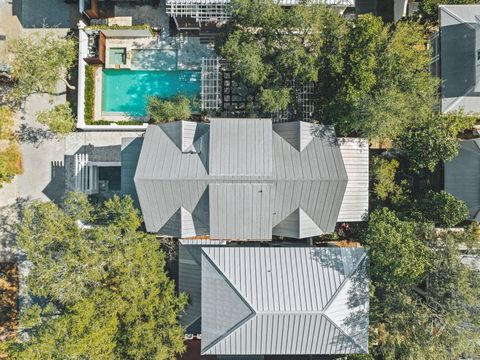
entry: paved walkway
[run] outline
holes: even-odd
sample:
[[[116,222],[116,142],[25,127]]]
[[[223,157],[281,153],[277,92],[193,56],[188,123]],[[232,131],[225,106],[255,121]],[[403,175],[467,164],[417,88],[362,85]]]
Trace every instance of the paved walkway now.
[[[24,29],[39,28],[74,28],[80,16],[77,3],[68,4],[63,0],[11,0],[12,4],[12,14],[18,18],[21,24]]]

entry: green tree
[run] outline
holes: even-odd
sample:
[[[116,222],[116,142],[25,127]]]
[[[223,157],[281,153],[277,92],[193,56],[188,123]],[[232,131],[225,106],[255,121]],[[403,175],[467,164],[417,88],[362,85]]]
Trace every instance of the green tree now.
[[[445,232],[438,234],[433,227],[427,227],[421,239],[431,250],[429,267],[423,278],[423,283],[414,288],[383,292],[381,297],[375,296],[371,302],[371,313],[372,339],[377,345],[372,347],[372,353],[377,357],[387,359],[440,359],[445,360],[461,358],[473,358],[479,352],[480,326],[480,315],[478,311],[480,304],[480,274],[475,269],[463,264],[458,244],[469,243],[475,247],[478,255],[478,240],[469,229],[464,233]]]
[[[273,112],[277,110],[287,110],[290,100],[290,88],[281,88],[279,89],[267,89],[261,90],[260,97],[260,101],[265,111],[269,112]]]
[[[429,253],[428,249],[418,237],[419,230],[417,226],[414,222],[402,221],[391,211],[386,208],[382,208],[373,212],[370,217],[365,242],[368,247],[368,252],[371,259],[371,276],[373,281],[380,287],[386,289],[395,289],[408,288],[416,284],[428,268],[429,264]]]
[[[18,227],[17,242],[33,266],[27,278],[27,287],[29,295],[41,300],[27,307],[22,322],[29,336],[24,342],[9,343],[9,354],[12,359],[81,359],[171,359],[178,353],[184,351],[183,330],[176,320],[186,304],[186,296],[175,296],[175,285],[165,272],[165,256],[155,236],[139,231],[141,219],[130,198],[115,197],[98,206],[91,205],[84,195],[70,194],[61,208],[50,202],[34,202],[23,211],[22,219]]]
[[[469,215],[468,208],[465,202],[458,199],[452,195],[444,191],[437,192],[429,191],[425,196],[425,197],[417,201],[414,207],[414,213],[418,220],[423,221],[431,221],[440,226],[445,227],[452,227],[467,219],[468,215]]]
[[[311,82],[318,82],[319,61],[323,46],[327,44],[324,34],[326,24],[333,23],[331,19],[335,16],[337,27],[345,26],[345,22],[332,10],[324,6],[308,2],[302,2],[287,11],[275,1],[269,0],[235,0],[231,2],[232,8],[232,18],[229,25],[225,27],[224,37],[218,46],[218,50],[238,76],[245,81],[246,85],[256,90],[260,97],[260,101],[266,111],[282,110],[295,101],[293,88]]]
[[[368,247],[368,251],[369,255],[372,260],[371,267],[371,275],[373,280],[382,287],[387,288],[403,288],[411,286],[416,283],[428,268],[429,264],[428,262],[429,252],[427,247],[419,240],[418,233],[420,230],[414,222],[402,221],[391,211],[386,208],[382,208],[373,212],[368,223],[368,229],[365,238],[365,243]]]
[[[156,123],[169,122],[179,120],[189,120],[192,114],[191,111],[191,102],[189,98],[183,95],[178,95],[169,100],[165,100],[158,97],[150,97],[147,107],[147,111],[152,120]]]
[[[75,120],[70,104],[66,103],[64,104],[60,104],[49,110],[41,111],[37,113],[37,121],[42,124],[47,125],[51,131],[58,135],[63,136],[75,130]]]
[[[479,254],[480,245],[478,235],[473,229],[468,229],[463,233],[445,231],[437,232],[433,225],[398,220],[387,208],[373,213],[369,223],[369,228],[366,237],[372,271],[371,284],[372,288],[370,301],[371,353],[375,358],[388,359],[438,359],[467,358],[478,353],[480,334],[480,295],[480,273],[463,262],[459,248],[461,244],[467,247],[471,253]]]
[[[330,121],[335,124],[338,132],[343,135],[359,135],[381,141],[388,139],[393,140],[399,137],[410,124],[418,122],[419,114],[430,114],[437,100],[436,93],[440,81],[429,73],[430,51],[426,49],[427,36],[419,22],[399,22],[395,26],[383,23],[381,19],[372,15],[365,15],[350,22],[350,29],[344,37],[344,44],[337,47],[341,53],[330,59],[330,55],[323,53],[321,63],[328,65],[320,71],[319,92],[319,101],[320,113],[324,121]]]
[[[24,36],[17,39],[11,44],[9,50],[13,56],[12,69],[12,76],[16,81],[13,91],[14,99],[22,99],[34,93],[44,93],[53,94],[57,92],[57,84],[59,80],[63,81],[68,88],[75,89],[69,83],[67,79],[68,72],[75,63],[77,52],[77,43],[72,37],[60,38],[51,33],[45,32],[40,33],[38,32],[31,35]]]
[[[23,170],[22,161],[22,156],[14,131],[14,120],[12,111],[6,106],[0,106],[0,189],[4,183],[10,183],[16,175],[21,174]]]
[[[410,163],[410,169],[418,173],[424,169],[430,171],[434,171],[439,162],[445,162],[454,158],[458,153],[458,143],[457,138],[458,134],[470,128],[472,128],[476,121],[476,117],[467,116],[461,112],[443,115],[431,113],[412,124],[406,129],[396,142],[396,146],[404,151]]]
[[[391,204],[394,205],[405,203],[410,192],[408,185],[406,180],[397,181],[396,177],[400,163],[395,159],[388,160],[380,157],[373,157],[371,161],[371,175],[374,181],[373,190],[374,195],[378,200],[383,201],[390,200]]]

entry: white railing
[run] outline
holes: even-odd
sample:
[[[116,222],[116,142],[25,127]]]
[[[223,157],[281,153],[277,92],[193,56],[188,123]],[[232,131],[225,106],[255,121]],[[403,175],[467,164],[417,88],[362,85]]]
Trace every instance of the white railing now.
[[[84,30],[85,26],[86,26],[84,22],[80,20],[78,24],[79,32],[79,41],[78,64],[78,75],[77,98],[77,127],[85,126],[84,112],[85,102],[85,70],[86,64],[84,60],[88,55],[88,36]]]
[[[74,171],[75,179],[75,190],[84,193],[88,195],[98,193],[98,167],[89,165],[88,154],[75,154],[75,173]]]

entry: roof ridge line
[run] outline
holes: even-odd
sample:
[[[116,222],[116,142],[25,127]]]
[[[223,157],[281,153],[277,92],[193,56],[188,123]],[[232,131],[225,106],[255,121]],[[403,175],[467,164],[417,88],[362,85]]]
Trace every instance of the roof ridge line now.
[[[353,337],[349,335],[342,329],[327,315],[323,313],[322,315],[326,318],[326,320],[330,322],[331,326],[332,325],[338,330],[345,336],[352,341],[354,345],[358,347],[360,349],[368,352],[368,349],[365,349],[357,343],[357,342]]]
[[[325,182],[348,182],[348,178],[333,178],[328,179],[310,178],[288,179],[269,178],[261,179],[250,179],[246,178],[242,179],[230,179],[214,178],[212,182],[212,177],[206,178],[153,178],[147,177],[135,178],[134,176],[134,180],[141,181],[198,181],[209,182],[209,184],[222,183],[258,183],[271,184],[281,182],[304,182],[308,181]],[[219,181],[216,180],[221,180],[221,182]],[[231,180],[231,182],[227,181]]]
[[[452,110],[453,108],[461,103],[468,94],[470,94],[475,87],[476,86],[471,86],[461,97],[457,97],[454,101],[449,104],[446,109],[442,110],[445,112],[448,112]]]
[[[325,313],[329,308],[331,304],[338,294],[343,288],[347,282],[350,275],[354,273],[358,268],[361,263],[365,260],[366,256],[366,252],[364,252],[355,267],[354,266],[348,275],[347,275],[341,285],[337,288],[335,292],[329,300],[322,310]]]
[[[471,25],[471,23],[469,23],[453,12],[448,8],[448,4],[447,6],[443,6],[440,8],[458,21],[470,27],[471,29],[476,30],[474,26]]]
[[[206,258],[209,262],[225,280],[227,284],[237,295],[244,304],[250,309],[251,313],[246,317],[240,321],[236,324],[224,334],[219,337],[210,343],[205,349],[201,349],[201,354],[205,354],[205,352],[209,350],[216,345],[221,341],[234,332],[241,326],[256,316],[257,312],[249,303],[241,293],[235,287],[220,268],[217,265],[207,252],[206,253],[202,247],[201,252]]]

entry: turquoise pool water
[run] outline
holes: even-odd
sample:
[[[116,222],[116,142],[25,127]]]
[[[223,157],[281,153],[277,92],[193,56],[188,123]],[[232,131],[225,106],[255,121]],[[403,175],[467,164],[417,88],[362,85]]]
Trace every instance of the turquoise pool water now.
[[[184,94],[190,97],[200,95],[201,73],[197,71],[154,71],[119,69],[103,69],[102,100],[102,112],[109,113],[122,112],[132,116],[145,116],[147,103],[149,96],[159,96],[163,98],[170,98],[178,94]]]

